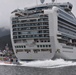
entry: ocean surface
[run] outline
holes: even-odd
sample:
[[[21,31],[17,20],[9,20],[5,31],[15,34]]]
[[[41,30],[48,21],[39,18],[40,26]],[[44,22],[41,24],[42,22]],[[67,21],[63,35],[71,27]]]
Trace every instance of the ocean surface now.
[[[0,66],[0,75],[76,75],[76,62],[69,61],[65,61],[62,59],[56,59],[58,60],[53,60],[55,61],[51,60],[38,61],[26,62],[21,62],[20,61],[21,65],[12,64],[2,63],[1,61]]]

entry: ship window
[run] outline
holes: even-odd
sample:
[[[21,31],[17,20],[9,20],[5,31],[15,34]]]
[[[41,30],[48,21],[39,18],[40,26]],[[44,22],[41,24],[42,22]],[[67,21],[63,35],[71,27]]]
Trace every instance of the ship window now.
[[[41,50],[37,49],[32,50],[35,52],[33,53],[37,53]]]
[[[41,49],[41,51],[47,51],[47,49]]]
[[[48,22],[43,22],[43,25],[48,25]]]
[[[39,47],[39,45],[36,46]]]
[[[26,46],[23,47],[26,48]]]
[[[50,49],[41,49],[41,51],[50,51],[51,54],[52,52],[52,50]]]
[[[51,45],[48,46],[51,47]]]
[[[44,40],[44,42],[47,42],[47,40]]]
[[[43,30],[43,33],[49,33],[49,31],[47,30]]]
[[[35,41],[38,42],[40,41]]]
[[[31,35],[29,36],[33,37],[33,35]]]
[[[14,44],[15,43],[18,41],[14,40]]]
[[[43,40],[40,41],[43,42]]]
[[[21,32],[18,32],[18,34],[21,34]]]
[[[35,42],[39,42],[38,39],[34,39]]]
[[[43,21],[48,21],[48,18],[43,18]]]
[[[27,53],[29,53],[29,50],[27,50]]]
[[[67,7],[67,5],[60,5],[60,7]]]
[[[70,9],[72,9],[72,6],[69,6]]]
[[[39,46],[42,47],[42,45]]]
[[[14,39],[18,38],[16,37],[18,36],[13,36]]]
[[[28,49],[27,49],[23,50],[28,53],[32,51]]]
[[[22,48],[24,47],[22,46],[21,46]]]
[[[16,25],[11,26],[14,27],[16,27]]]
[[[15,48],[23,48],[23,46],[15,46]],[[26,47],[25,45],[24,48]]]
[[[29,35],[24,36],[27,38],[28,36]]]
[[[48,45],[45,46],[48,47]]]
[[[42,33],[42,30],[41,30],[39,31],[38,32],[38,33]]]
[[[45,45],[42,46],[45,47]]]
[[[18,47],[21,48],[21,46]]]
[[[23,52],[23,50],[16,50],[16,53],[21,52]]]
[[[47,41],[50,42],[50,40]]]
[[[39,35],[39,37],[42,37],[42,35]]]
[[[49,35],[48,34],[44,34],[44,37],[49,37]]]

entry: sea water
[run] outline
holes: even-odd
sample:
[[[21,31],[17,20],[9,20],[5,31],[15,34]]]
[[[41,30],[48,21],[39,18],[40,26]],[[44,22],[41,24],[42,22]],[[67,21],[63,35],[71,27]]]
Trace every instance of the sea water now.
[[[20,61],[21,65],[13,64],[2,63],[1,61],[0,66],[0,75],[76,75],[76,62],[70,61],[65,61],[62,59],[58,59],[56,60],[47,60],[41,61],[37,60],[39,61],[25,62],[21,62]]]

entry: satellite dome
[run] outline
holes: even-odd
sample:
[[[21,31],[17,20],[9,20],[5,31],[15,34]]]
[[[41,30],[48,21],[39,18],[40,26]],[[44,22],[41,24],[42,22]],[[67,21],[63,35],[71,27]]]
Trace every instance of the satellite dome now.
[[[43,2],[44,4],[44,0],[40,0],[42,4]]]
[[[52,0],[53,3],[55,0]]]

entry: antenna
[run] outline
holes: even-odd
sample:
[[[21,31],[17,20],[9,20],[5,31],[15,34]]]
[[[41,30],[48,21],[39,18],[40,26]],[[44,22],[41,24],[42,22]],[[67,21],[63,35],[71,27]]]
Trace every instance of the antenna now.
[[[57,3],[57,0],[54,1]]]
[[[41,0],[39,1],[43,4],[45,0]]]
[[[38,5],[38,1],[36,0],[36,4]]]

